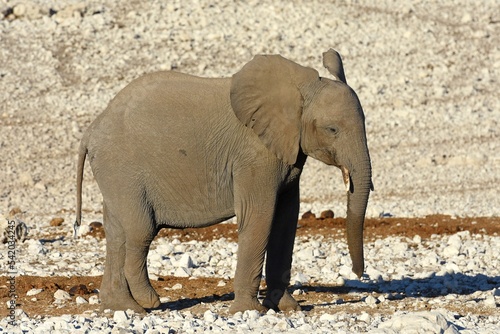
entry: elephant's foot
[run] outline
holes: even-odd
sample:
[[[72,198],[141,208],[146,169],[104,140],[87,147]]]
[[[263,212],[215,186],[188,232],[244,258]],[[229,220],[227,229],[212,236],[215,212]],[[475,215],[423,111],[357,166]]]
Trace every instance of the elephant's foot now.
[[[155,290],[151,287],[150,289],[147,289],[147,291],[142,293],[134,292],[132,293],[134,297],[138,304],[145,308],[150,309],[157,308],[159,307],[161,303],[158,295]]]
[[[140,305],[130,296],[106,296],[102,295],[101,298],[101,304],[100,309],[102,311],[106,309],[110,309],[114,311],[121,310],[125,311],[129,309],[137,313],[146,313],[145,309]]]
[[[136,300],[138,304],[145,308],[150,309],[159,307],[161,303],[158,294],[152,286],[148,277],[138,277],[135,271],[129,271],[125,270],[125,275],[132,297]]]
[[[301,308],[297,301],[293,298],[287,290],[283,291],[277,290],[269,290],[267,295],[263,302],[263,305],[268,308],[271,309],[283,311],[300,311]]]
[[[125,311],[129,309],[139,313],[144,313],[145,311],[143,307],[134,299],[130,292],[127,282],[123,273],[119,269],[117,274],[112,275],[109,270],[105,271],[110,267],[106,267],[101,286],[99,296],[101,300],[101,310],[109,309],[114,310],[121,310]]]
[[[235,299],[229,310],[229,314],[234,314],[238,312],[243,312],[247,310],[256,310],[259,312],[266,312],[268,309],[261,304],[256,297],[255,298],[247,299],[243,299],[235,298]]]

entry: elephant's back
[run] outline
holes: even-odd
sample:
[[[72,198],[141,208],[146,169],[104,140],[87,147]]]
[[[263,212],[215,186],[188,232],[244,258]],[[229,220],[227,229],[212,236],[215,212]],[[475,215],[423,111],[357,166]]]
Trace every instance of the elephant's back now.
[[[115,148],[133,140],[136,145],[138,140],[152,140],[155,136],[162,139],[166,137],[189,141],[194,134],[198,138],[204,134],[199,129],[207,128],[212,122],[229,121],[237,121],[230,106],[229,93],[230,79],[222,78],[203,78],[173,71],[163,71],[144,75],[134,80],[119,92],[110,102],[107,107],[96,119],[89,128],[90,145],[99,146],[108,145]]]
[[[144,117],[157,117],[166,116],[171,117],[172,122],[176,121],[176,117],[184,116],[200,117],[204,107],[215,105],[220,107],[221,103],[229,103],[230,78],[204,78],[173,71],[162,71],[144,75],[134,80],[119,92],[109,104],[104,113],[109,114],[117,114],[132,121],[137,121]]]
[[[128,184],[129,189],[139,189],[149,197],[148,202],[154,203],[158,220],[171,225],[193,224],[201,225],[234,215],[231,168],[235,157],[233,152],[242,141],[236,142],[233,132],[241,131],[244,125],[238,121],[230,107],[229,94],[230,79],[207,79],[174,72],[158,72],[137,79],[124,88],[110,103],[107,109],[94,121],[89,130],[89,158],[95,176],[104,194],[109,184]],[[201,216],[195,216],[189,212],[199,212]]]

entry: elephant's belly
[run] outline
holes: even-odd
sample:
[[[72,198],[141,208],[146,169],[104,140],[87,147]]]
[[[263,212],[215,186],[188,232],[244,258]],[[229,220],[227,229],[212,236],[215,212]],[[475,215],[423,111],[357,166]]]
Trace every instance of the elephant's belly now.
[[[228,219],[234,216],[234,200],[232,186],[229,182],[222,184],[207,179],[203,177],[182,177],[177,175],[166,179],[170,181],[159,183],[150,186],[146,194],[147,200],[151,205],[157,225],[176,227],[200,227],[212,225]]]

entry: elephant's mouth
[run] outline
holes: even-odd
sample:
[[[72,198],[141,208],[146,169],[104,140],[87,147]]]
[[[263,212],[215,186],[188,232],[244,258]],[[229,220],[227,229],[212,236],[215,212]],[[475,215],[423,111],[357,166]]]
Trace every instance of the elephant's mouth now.
[[[340,166],[340,168],[342,172],[343,181],[345,186],[346,192],[353,192],[351,179],[349,170],[344,166]]]

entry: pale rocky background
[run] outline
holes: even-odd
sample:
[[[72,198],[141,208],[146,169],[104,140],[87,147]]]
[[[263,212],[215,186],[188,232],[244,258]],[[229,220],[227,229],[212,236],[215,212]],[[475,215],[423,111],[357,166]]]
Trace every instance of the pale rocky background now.
[[[126,1],[11,1],[1,0],[0,10],[14,12],[1,20],[0,61],[1,182],[0,205],[3,211],[18,206],[33,220],[64,210],[71,215],[75,205],[75,167],[78,142],[89,123],[104,109],[111,98],[131,80],[144,73],[159,70],[171,69],[203,76],[231,76],[256,54],[278,53],[301,64],[318,69],[323,76],[330,75],[322,68],[321,53],[332,46],[343,56],[348,83],[357,91],[365,110],[369,144],[373,162],[375,192],[371,196],[368,212],[369,216],[377,216],[383,211],[398,216],[421,216],[432,213],[466,216],[499,216],[500,198],[497,194],[500,160],[499,106],[500,40],[499,28],[500,8],[497,1],[377,1],[293,1],[283,2],[261,1]],[[339,215],[345,214],[345,194],[339,171],[310,159],[302,177],[302,211],[331,208]],[[87,166],[83,208],[99,210],[101,206],[100,194]]]
[[[422,216],[441,213],[456,216],[499,216],[500,139],[500,6],[497,0],[397,1],[227,1],[146,1],[0,0],[0,213],[6,216],[12,208],[19,207],[26,225],[36,229],[48,226],[50,219],[57,216],[69,222],[74,220],[76,155],[78,144],[84,130],[117,92],[133,79],[147,72],[172,69],[200,76],[231,76],[256,54],[279,54],[300,64],[316,68],[324,76],[330,76],[322,67],[321,53],[331,48],[337,49],[343,57],[347,81],[357,91],[365,111],[369,144],[373,165],[375,191],[370,198],[368,215],[374,217],[384,213],[400,217]],[[310,159],[302,176],[302,211],[333,209],[338,216],[345,215],[345,194],[340,172]],[[84,221],[101,220],[101,196],[87,164],[83,193]]]

